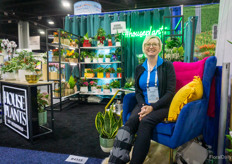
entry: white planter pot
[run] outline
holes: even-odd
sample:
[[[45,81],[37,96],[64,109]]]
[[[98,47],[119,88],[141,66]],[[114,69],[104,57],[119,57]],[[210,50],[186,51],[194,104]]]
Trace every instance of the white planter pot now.
[[[86,63],[90,63],[91,62],[91,58],[85,58],[84,61]]]
[[[96,93],[101,93],[101,89],[96,89],[96,91],[95,89]]]
[[[110,89],[103,89],[103,93],[110,93]]]
[[[94,86],[91,87],[91,92],[95,93],[96,91],[96,87]]]
[[[119,88],[112,88],[112,93],[116,93],[118,89]]]
[[[15,72],[5,72],[3,75],[3,79],[6,80],[16,80],[17,76]]]
[[[88,87],[87,86],[85,87],[80,87],[80,92],[88,92]]]
[[[25,74],[26,75],[30,75],[31,72],[29,71],[20,69],[19,71],[18,69],[18,80],[22,82],[26,82]]]
[[[97,63],[98,61],[98,59],[97,58],[93,58],[93,63]]]
[[[121,46],[121,42],[116,42],[116,46]]]
[[[103,63],[103,58],[98,58],[98,63]]]
[[[105,62],[109,63],[110,62],[110,58],[105,58]]]
[[[104,45],[105,44],[100,43],[100,41],[97,41],[97,47],[103,47]]]

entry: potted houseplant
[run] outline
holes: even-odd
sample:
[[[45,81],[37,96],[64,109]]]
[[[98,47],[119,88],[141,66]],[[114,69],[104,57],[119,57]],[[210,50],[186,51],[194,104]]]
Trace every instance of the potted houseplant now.
[[[69,95],[74,93],[74,87],[76,86],[76,82],[73,76],[71,75],[68,82],[67,88],[65,88],[65,95]]]
[[[118,68],[117,69],[117,76],[118,78],[122,78],[122,68],[120,67]]]
[[[110,93],[110,86],[107,82],[107,84],[103,85],[103,93]]]
[[[70,46],[75,48],[79,48],[78,47],[79,42],[78,39],[72,40],[74,39],[70,39]]]
[[[58,98],[60,97],[60,91],[61,93],[61,97],[66,96],[65,95],[65,91],[62,87],[62,89],[60,89],[60,86],[59,88],[55,88],[54,91],[54,95],[57,99]]]
[[[96,87],[96,93],[101,93],[101,88],[103,87],[99,85],[97,86]]]
[[[59,43],[59,39],[58,32],[53,32],[54,40],[53,38],[53,43]]]
[[[111,68],[107,68],[106,70],[105,68],[105,72],[106,78],[110,78],[110,76]]]
[[[112,37],[110,34],[108,36],[107,34],[108,46],[112,46]]]
[[[89,83],[91,87],[91,92],[94,92],[92,93],[96,92],[96,88],[97,84],[96,80],[93,80],[89,82]]]
[[[86,78],[85,79],[81,79],[79,80],[80,92],[88,92],[88,86],[89,84]]]
[[[97,68],[93,70],[96,72],[97,72],[97,78],[103,78],[104,76],[103,71],[104,73],[104,68],[100,67]]]
[[[88,32],[87,32],[82,39],[83,47],[91,47],[92,39],[88,37]]]
[[[46,105],[50,104],[49,103],[49,97],[48,93],[41,93],[39,89],[37,92],[37,97],[38,113],[38,121],[40,126],[46,124],[47,122],[47,111],[45,109]]]
[[[86,68],[88,69],[85,69],[84,77],[89,78],[93,78],[95,75],[94,70],[90,68]]]
[[[5,62],[1,69],[3,74],[3,79],[6,80],[15,80],[17,77],[16,72],[17,68],[17,64],[16,62],[8,61],[6,62]]]
[[[110,77],[113,78],[115,77],[115,70],[112,66],[112,68],[110,68]]]
[[[96,57],[96,53],[95,52],[91,52],[91,56],[93,60],[93,63],[97,63],[98,62],[98,58]]]
[[[114,114],[112,111],[113,110],[109,110],[104,113],[100,112],[97,113],[95,120],[95,125],[97,130],[99,134],[100,143],[101,149],[105,152],[110,152],[113,146],[114,140],[119,128],[122,126],[122,119]]]
[[[121,46],[121,36],[117,31],[117,34],[115,34],[115,45],[117,46]]]
[[[74,50],[70,51],[68,49],[65,57],[67,61],[68,58],[68,61],[74,63],[78,63],[79,52],[78,54],[78,52],[74,52]]]
[[[105,61],[106,63],[110,63],[111,57],[113,55],[107,54],[109,55],[105,55]]]
[[[105,54],[99,54],[98,57],[98,63],[103,63],[104,55]]]
[[[98,30],[96,35],[95,38],[97,41],[97,46],[100,47],[104,46],[104,40],[106,39],[105,36],[106,38],[106,33],[104,29],[100,27]]]
[[[91,53],[90,53],[87,51],[82,51],[80,57],[81,60],[85,59],[84,60],[85,63],[90,63],[91,61]]]
[[[116,80],[113,80],[110,84],[110,86],[112,90],[113,93],[117,93],[116,92],[120,87],[120,82]]]

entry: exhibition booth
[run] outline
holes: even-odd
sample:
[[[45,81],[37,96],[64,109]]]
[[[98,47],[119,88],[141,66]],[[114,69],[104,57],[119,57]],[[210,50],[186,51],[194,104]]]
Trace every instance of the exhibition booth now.
[[[158,36],[162,42],[159,57],[173,63],[176,79],[175,94],[170,104],[168,116],[153,128],[150,149],[144,163],[151,163],[154,156],[162,160],[159,156],[163,156],[165,162],[176,163],[190,162],[196,159],[198,163],[229,162],[231,150],[230,145],[225,142],[231,141],[229,126],[231,127],[230,119],[229,92],[230,88],[230,63],[226,63],[215,52],[215,46],[222,47],[214,38],[215,34],[204,28],[199,33],[199,21],[203,21],[201,16],[186,12],[196,6],[181,6],[109,12],[102,13],[100,3],[85,1],[81,1],[74,4],[74,15],[69,15],[64,18],[64,28],[47,28],[45,33],[46,43],[46,52],[36,55],[30,50],[18,50],[16,43],[5,38],[0,40],[1,47],[0,51],[1,75],[0,85],[1,91],[1,122],[0,131],[2,136],[0,146],[6,147],[2,151],[11,152],[13,156],[23,163],[33,162],[14,155],[15,154],[37,154],[33,160],[45,163],[50,160],[56,163],[74,162],[79,163],[104,163],[114,145],[114,141],[118,131],[130,117],[132,111],[138,102],[136,84],[136,66],[146,64],[147,58],[142,46],[144,39],[150,35]],[[207,12],[219,10],[219,4],[210,4],[201,6],[201,12],[205,8]],[[222,15],[218,14],[219,26],[224,27],[220,21]],[[218,30],[218,38],[222,40],[221,30]],[[17,161],[4,158],[8,162],[17,163]],[[160,108],[158,100],[153,107]],[[157,153],[153,150],[158,148],[162,149]],[[218,159],[222,155],[229,158]],[[166,153],[162,155],[158,154],[162,151]],[[194,152],[195,156],[190,154]]]

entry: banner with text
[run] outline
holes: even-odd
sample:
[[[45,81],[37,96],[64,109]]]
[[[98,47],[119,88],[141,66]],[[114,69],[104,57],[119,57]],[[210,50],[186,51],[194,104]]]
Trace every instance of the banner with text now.
[[[4,117],[5,125],[9,127],[21,135],[28,139],[29,139],[28,119],[27,96],[26,89],[18,88],[10,86],[3,85],[2,87],[3,89],[3,99]]]
[[[119,21],[115,22],[112,22],[111,25],[111,34],[124,33],[126,29],[126,22],[124,21]]]

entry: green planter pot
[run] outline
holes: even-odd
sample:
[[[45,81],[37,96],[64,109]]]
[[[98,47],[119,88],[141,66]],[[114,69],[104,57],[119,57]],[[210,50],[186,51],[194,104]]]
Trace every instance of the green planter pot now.
[[[47,123],[47,111],[40,113],[38,113],[38,121],[40,126],[43,125]]]
[[[111,139],[103,138],[100,136],[99,135],[100,142],[100,146],[103,152],[109,153],[112,149],[113,147],[114,139],[116,138]]]

